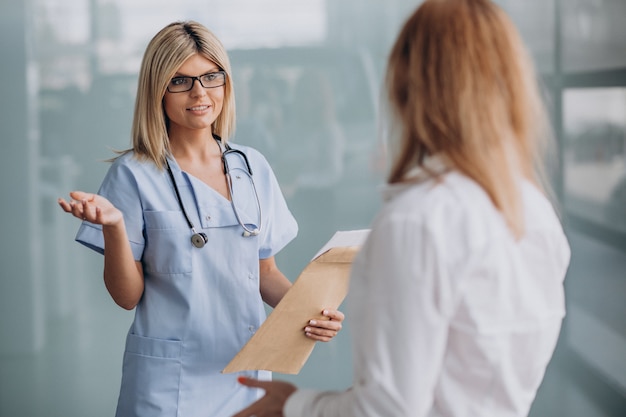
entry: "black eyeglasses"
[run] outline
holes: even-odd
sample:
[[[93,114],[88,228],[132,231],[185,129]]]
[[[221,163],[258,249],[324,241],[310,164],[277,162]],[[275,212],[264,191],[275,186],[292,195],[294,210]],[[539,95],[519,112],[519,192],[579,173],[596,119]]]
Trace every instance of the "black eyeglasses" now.
[[[190,91],[193,87],[196,80],[205,88],[216,88],[225,85],[226,74],[225,71],[217,71],[198,76],[180,76],[172,78],[167,87],[167,91],[171,93],[178,93]]]

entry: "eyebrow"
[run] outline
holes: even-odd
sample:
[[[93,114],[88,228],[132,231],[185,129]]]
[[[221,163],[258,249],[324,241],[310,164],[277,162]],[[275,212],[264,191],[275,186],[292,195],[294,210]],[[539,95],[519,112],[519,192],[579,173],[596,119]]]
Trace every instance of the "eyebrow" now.
[[[218,68],[220,67],[216,67],[212,69],[211,69],[207,72],[205,72],[197,76],[202,76],[208,74],[217,72],[222,71]],[[190,77],[191,75],[184,74],[179,72],[175,72],[174,77]]]

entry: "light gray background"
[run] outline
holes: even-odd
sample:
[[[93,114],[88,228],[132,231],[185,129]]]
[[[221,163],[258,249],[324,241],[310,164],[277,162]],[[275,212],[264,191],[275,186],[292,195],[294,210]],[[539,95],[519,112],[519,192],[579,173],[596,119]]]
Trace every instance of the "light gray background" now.
[[[74,189],[96,191],[114,149],[128,148],[137,72],[143,51],[153,34],[172,20],[191,18],[204,23],[220,37],[231,54],[237,95],[239,124],[236,140],[260,148],[271,162],[302,232],[277,258],[291,280],[336,229],[366,228],[380,204],[377,187],[383,182],[384,162],[377,116],[380,89],[387,53],[401,23],[419,2],[406,0],[216,0],[210,1],[188,0],[0,0],[0,179],[1,187],[0,300],[0,417],[101,417],[113,415],[119,385],[124,338],[133,313],[118,308],[109,297],[102,282],[102,258],[72,241],[79,223],[61,212],[55,200]],[[501,0],[526,39],[542,75],[559,145],[551,171],[573,252],[572,264],[567,278],[568,312],[559,344],[531,414],[535,416],[603,417],[624,415],[626,408],[626,189],[625,171],[626,87],[626,2],[622,0]],[[275,375],[307,387],[341,389],[351,385],[349,324],[332,344],[319,344],[299,376]]]

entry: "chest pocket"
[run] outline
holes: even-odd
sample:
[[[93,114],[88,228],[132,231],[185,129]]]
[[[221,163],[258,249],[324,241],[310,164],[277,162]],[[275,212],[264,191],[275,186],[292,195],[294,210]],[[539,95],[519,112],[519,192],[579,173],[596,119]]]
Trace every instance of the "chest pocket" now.
[[[191,251],[193,247],[190,240],[192,234],[181,211],[144,211],[146,242],[143,257],[143,267],[149,272],[154,272],[164,274],[183,274],[192,272],[192,258]]]

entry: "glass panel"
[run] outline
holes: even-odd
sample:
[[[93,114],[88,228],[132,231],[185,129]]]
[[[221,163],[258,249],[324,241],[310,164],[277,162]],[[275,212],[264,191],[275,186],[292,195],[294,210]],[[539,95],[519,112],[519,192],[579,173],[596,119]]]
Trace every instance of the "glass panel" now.
[[[382,176],[371,168],[377,137],[376,120],[380,67],[373,57],[386,55],[377,43],[391,27],[377,27],[378,34],[362,20],[359,27],[343,25],[350,37],[329,33],[328,20],[343,21],[352,8],[327,9],[325,1],[253,0],[204,1],[124,0],[33,0],[33,18],[15,25],[21,29],[26,26],[33,46],[33,66],[20,72],[30,72],[28,90],[33,92],[33,112],[38,121],[38,155],[41,164],[23,168],[37,185],[31,191],[41,202],[41,228],[35,228],[43,250],[38,258],[25,249],[19,263],[37,265],[32,269],[45,271],[45,278],[34,277],[41,303],[24,305],[39,327],[17,324],[23,334],[35,333],[39,342],[17,352],[21,358],[0,357],[0,415],[25,415],[102,416],[113,414],[119,391],[124,340],[133,315],[115,306],[102,283],[102,257],[73,242],[79,223],[60,211],[55,199],[77,189],[96,191],[109,165],[104,160],[115,155],[112,150],[128,149],[138,71],[145,46],[155,32],[173,20],[192,19],[202,22],[219,36],[231,55],[238,108],[237,142],[257,147],[272,164],[289,205],[300,226],[300,236],[277,255],[278,265],[293,281],[311,257],[337,229],[366,228],[377,209],[380,198],[376,188]],[[308,365],[298,376],[284,376],[304,385],[342,389],[350,385],[352,375],[348,324],[334,344],[318,344]],[[18,67],[23,41],[6,53]],[[16,353],[3,336],[0,353]],[[10,3],[1,2],[0,15],[4,15]],[[10,160],[6,152],[2,161],[7,165],[21,162]],[[31,126],[26,117],[15,124]],[[363,9],[364,16],[376,14],[373,10]],[[368,33],[367,44],[361,43],[364,31]],[[17,85],[11,95],[18,95],[21,90]],[[10,291],[21,289],[8,283]]]
[[[567,90],[564,94],[564,116],[565,146],[564,162],[565,204],[567,209],[594,222],[626,232],[626,155],[625,151],[626,137],[626,88],[609,88],[607,89],[583,89]]]
[[[554,71],[555,53],[555,0],[529,0],[525,1],[509,0],[497,0],[496,2],[509,14],[514,23],[517,27],[529,51],[533,57],[538,71],[550,73]]]
[[[626,66],[626,25],[624,25],[624,16],[626,16],[626,2],[622,0],[568,0],[560,2],[562,9],[562,36],[563,58],[562,67],[565,72],[594,70],[616,68]]]
[[[238,122],[236,140],[262,150],[272,165],[284,191],[289,207],[300,222],[300,234],[304,239],[297,239],[287,250],[283,264],[291,276],[295,276],[321,245],[327,241],[337,228],[358,227],[368,223],[377,208],[377,195],[370,192],[376,177],[371,175],[370,162],[376,141],[376,116],[375,111],[377,92],[373,89],[376,82],[369,74],[365,52],[341,47],[305,47],[261,48],[229,51],[237,82]]]

